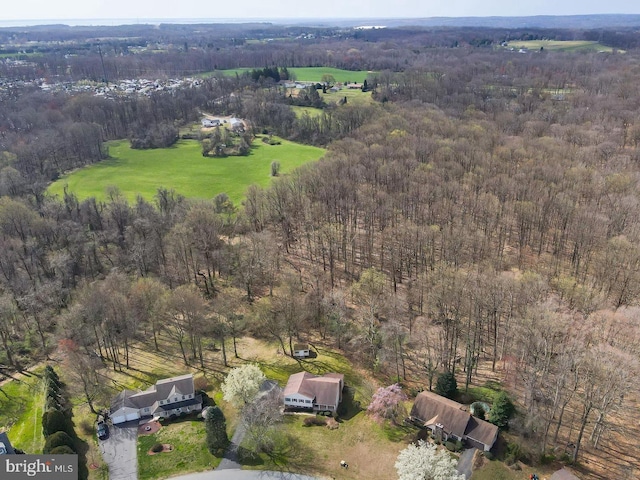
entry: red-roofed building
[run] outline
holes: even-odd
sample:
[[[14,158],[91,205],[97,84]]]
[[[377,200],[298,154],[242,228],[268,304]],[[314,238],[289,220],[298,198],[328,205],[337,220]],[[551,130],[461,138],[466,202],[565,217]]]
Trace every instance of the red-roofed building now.
[[[290,376],[287,384],[284,390],[284,407],[309,409],[315,411],[325,411],[336,412],[339,404],[342,400],[342,391],[344,387],[344,375],[336,373],[329,373],[322,376],[317,376],[304,371]]]

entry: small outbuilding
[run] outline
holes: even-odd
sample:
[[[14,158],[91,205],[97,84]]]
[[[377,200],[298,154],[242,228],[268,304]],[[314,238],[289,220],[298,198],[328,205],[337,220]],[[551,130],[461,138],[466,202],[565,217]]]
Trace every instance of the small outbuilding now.
[[[293,357],[296,358],[306,358],[310,356],[310,352],[309,345],[307,344],[294,344],[293,353]]]

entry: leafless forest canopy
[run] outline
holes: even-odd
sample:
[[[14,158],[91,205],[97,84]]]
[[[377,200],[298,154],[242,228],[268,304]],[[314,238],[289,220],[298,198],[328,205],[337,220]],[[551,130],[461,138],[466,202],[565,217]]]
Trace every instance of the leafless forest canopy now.
[[[491,47],[516,33],[497,30],[390,30],[357,35],[332,32],[331,36],[247,44],[224,35],[208,44],[185,37],[164,53],[128,55],[129,46],[105,45],[105,70],[91,45],[79,56],[46,53],[23,65],[1,65],[0,74],[7,81],[0,103],[0,373],[8,376],[53,352],[59,339],[69,340],[115,369],[127,368],[131,343],[163,333],[176,341],[185,364],[202,362],[202,338],[229,339],[249,334],[272,338],[287,353],[293,341],[310,340],[335,346],[383,379],[429,389],[438,373],[455,370],[463,391],[484,368],[499,375],[522,412],[513,430],[534,441],[538,454],[571,442],[574,461],[585,450],[608,459],[621,476],[638,464],[637,454],[623,449],[629,465],[613,462],[612,446],[638,424],[629,410],[638,398],[640,297],[640,60],[636,32],[608,32],[599,38],[625,38],[627,53],[512,52]],[[106,202],[46,196],[45,186],[63,172],[106,158],[105,140],[123,138],[164,123],[184,124],[198,120],[199,110],[247,117],[256,133],[265,129],[293,140],[329,146],[325,159],[277,179],[269,189],[249,187],[243,205],[230,205],[222,195],[210,201],[191,201],[170,190],[160,189],[154,200],[129,203],[114,190]],[[374,102],[325,108],[317,117],[293,115],[281,88],[269,81],[254,82],[249,76],[209,77],[191,89],[113,100],[77,93],[50,93],[18,82],[41,77],[60,80],[140,77],[147,75],[180,75],[234,67],[261,67],[267,65],[285,67],[318,65],[381,71],[369,77]],[[586,38],[593,32],[553,32],[546,35]],[[476,46],[480,38],[489,39],[489,46]]]

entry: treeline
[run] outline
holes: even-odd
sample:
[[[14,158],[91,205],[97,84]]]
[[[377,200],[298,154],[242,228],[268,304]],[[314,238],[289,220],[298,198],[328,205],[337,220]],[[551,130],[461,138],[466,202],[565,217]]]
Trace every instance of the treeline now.
[[[42,453],[55,455],[66,454],[78,454],[78,477],[85,480],[88,476],[85,454],[80,447],[83,442],[77,436],[73,423],[71,406],[66,396],[65,386],[61,381],[58,375],[51,366],[47,365],[44,371],[43,380],[45,388],[45,399],[44,412],[42,416],[42,430],[45,441]]]
[[[105,76],[111,81],[144,77],[186,76],[223,69],[254,68],[252,75],[273,78],[289,78],[285,68],[311,66],[326,66],[352,70],[388,70],[396,72],[403,71],[412,66],[428,65],[427,56],[443,54],[435,50],[490,50],[506,41],[538,39],[565,40],[593,40],[618,49],[629,50],[637,47],[640,36],[634,29],[603,29],[599,30],[456,28],[405,28],[395,28],[348,31],[333,29],[313,37],[298,40],[291,38],[266,42],[247,43],[236,36],[212,39],[201,38],[195,33],[181,38],[165,37],[160,41],[151,36],[145,43],[137,33],[128,46],[121,40],[106,41],[99,47],[93,40],[96,32],[91,33],[91,40],[77,45],[76,55],[67,56],[68,47],[62,52],[51,52],[25,57],[26,65],[16,65],[10,62],[0,62],[0,75],[13,79],[32,80],[47,77],[62,80],[83,80],[103,81]],[[280,33],[287,38],[291,32],[285,28]],[[245,38],[264,38],[262,33]],[[149,47],[150,51],[139,51],[140,46]],[[272,69],[272,65],[282,66],[277,70]]]

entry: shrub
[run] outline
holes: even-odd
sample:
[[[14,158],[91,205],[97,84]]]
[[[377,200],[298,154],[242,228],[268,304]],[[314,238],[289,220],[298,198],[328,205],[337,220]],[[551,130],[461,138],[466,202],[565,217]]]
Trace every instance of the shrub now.
[[[303,423],[303,425],[307,427],[312,426],[323,426],[327,424],[327,419],[324,417],[317,415],[319,416],[308,417],[304,418]]]
[[[62,412],[58,410],[47,410],[42,417],[43,435],[47,437],[55,432],[62,431],[66,433],[70,436],[75,436],[72,425],[66,415]]]
[[[280,167],[280,162],[275,160],[271,162],[271,176],[275,176],[274,177],[279,175]]]
[[[540,457],[540,464],[545,465],[549,464],[555,461],[556,459],[555,455],[551,454],[542,454]]]
[[[53,455],[62,454],[74,454],[78,453],[73,450],[73,449],[66,445],[62,445],[54,448],[48,453],[51,454],[55,454]]]
[[[163,451],[164,448],[162,444],[158,443],[157,443],[152,446],[151,451],[155,453],[159,453]]]
[[[454,442],[448,441],[444,444],[448,450],[453,452],[456,451],[456,446]]]
[[[73,439],[65,432],[61,431],[56,431],[58,432],[53,433],[47,437],[43,450],[44,454],[50,453],[52,449],[62,446],[66,446],[73,449],[74,445]]]
[[[491,461],[495,459],[495,457],[493,453],[489,452],[484,452],[484,457]]]

